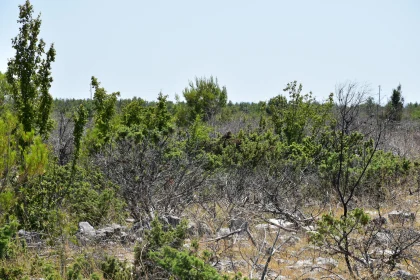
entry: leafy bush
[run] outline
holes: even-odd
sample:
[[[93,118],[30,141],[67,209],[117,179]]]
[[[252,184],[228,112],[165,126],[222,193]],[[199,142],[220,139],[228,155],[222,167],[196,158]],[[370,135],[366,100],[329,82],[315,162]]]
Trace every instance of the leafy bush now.
[[[103,271],[103,275],[105,279],[116,280],[128,280],[133,279],[132,277],[131,270],[126,261],[124,262],[119,261],[117,258],[107,256],[105,261],[101,264],[101,270]]]
[[[195,82],[190,82],[189,86],[183,91],[183,95],[186,101],[187,106],[189,110],[189,116],[188,117],[190,121],[194,121],[196,118],[196,116],[199,116],[205,121],[211,120],[216,114],[220,112],[222,108],[226,106],[227,100],[227,92],[226,87],[220,88],[218,83],[217,78],[210,77],[209,79],[203,78],[196,78]]]
[[[136,246],[135,251],[135,269],[138,273],[137,277],[143,277],[146,275],[149,277],[162,277],[168,279],[212,280],[227,279],[231,279],[227,276],[222,276],[207,262],[209,258],[209,253],[205,251],[201,257],[198,254],[198,243],[193,241],[191,250],[183,248],[184,240],[186,238],[187,222],[185,219],[175,228],[169,227],[165,230],[157,217],[151,223],[152,229],[145,234],[145,242]],[[232,279],[239,280],[243,278],[239,275],[235,275]]]
[[[62,222],[66,220],[75,225],[81,221],[87,221],[93,225],[97,225],[111,221],[117,221],[122,219],[124,211],[122,209],[124,204],[119,199],[117,195],[118,190],[116,186],[107,181],[101,173],[93,170],[87,171],[76,166],[76,172],[72,172],[72,163],[65,166],[51,165],[44,176],[38,180],[28,182],[26,187],[21,189],[16,210],[18,217],[25,229],[39,231],[53,236],[60,234],[63,226]]]
[[[10,223],[3,225],[5,226],[0,227],[0,259],[6,258],[10,256],[12,252],[10,250],[10,242],[12,242],[12,237],[13,239],[16,235],[18,226],[18,222],[14,220],[13,219]]]
[[[1,266],[0,269],[0,279],[7,280],[18,280],[22,279],[23,269],[22,267],[13,267]]]
[[[68,267],[67,272],[67,280],[80,280],[85,279],[92,276],[90,275],[94,274],[95,267],[94,259],[90,256],[85,255],[81,255],[76,258],[74,263]]]

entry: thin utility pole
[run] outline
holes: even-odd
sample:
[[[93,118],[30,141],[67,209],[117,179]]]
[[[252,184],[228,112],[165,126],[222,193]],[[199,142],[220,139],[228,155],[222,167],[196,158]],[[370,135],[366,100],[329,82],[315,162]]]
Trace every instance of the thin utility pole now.
[[[377,117],[377,120],[379,120],[379,109],[381,101],[381,85],[379,85],[378,87],[379,89],[378,98],[377,111],[377,115],[376,113]]]

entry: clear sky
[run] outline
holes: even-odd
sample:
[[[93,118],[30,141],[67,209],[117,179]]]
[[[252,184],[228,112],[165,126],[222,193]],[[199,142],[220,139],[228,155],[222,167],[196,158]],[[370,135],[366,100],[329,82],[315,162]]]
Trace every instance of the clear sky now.
[[[389,97],[393,88],[401,83],[406,102],[420,101],[420,0],[356,0],[350,1],[328,0],[267,1],[245,0],[216,0],[210,1],[188,0],[147,1],[137,0],[32,0],[36,14],[42,13],[41,37],[48,43],[54,42],[57,54],[53,69],[54,82],[51,91],[55,98],[88,98],[90,77],[95,75],[108,91],[120,91],[123,98],[137,96],[147,100],[154,100],[160,91],[174,99],[175,93],[180,95],[191,79],[212,75],[218,78],[219,84],[227,86],[228,96],[233,102],[266,100],[281,93],[287,83],[294,80],[302,83],[305,92],[312,91],[319,101],[325,98],[334,90],[336,84],[349,80],[369,83],[376,95],[378,85],[382,85],[383,94]],[[0,0],[0,71],[4,72],[7,67],[7,59],[14,55],[10,39],[18,34],[18,6],[25,0]]]

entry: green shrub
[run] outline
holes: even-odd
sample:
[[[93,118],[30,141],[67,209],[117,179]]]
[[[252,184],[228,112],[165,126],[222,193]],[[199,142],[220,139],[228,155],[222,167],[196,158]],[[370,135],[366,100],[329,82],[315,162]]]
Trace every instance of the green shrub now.
[[[107,256],[105,261],[101,264],[101,270],[103,271],[103,275],[105,279],[116,280],[128,280],[133,279],[131,273],[131,269],[126,261],[122,262],[120,261],[116,258]]]
[[[104,178],[103,174],[92,169],[88,171],[82,169],[76,166],[74,173],[71,162],[65,166],[60,166],[55,164],[50,166],[45,175],[38,179],[28,182],[25,188],[21,188],[16,209],[17,216],[26,230],[32,230],[42,232],[54,236],[61,234],[64,227],[75,228],[78,222],[83,221],[87,221],[94,226],[104,223],[123,220],[123,203],[117,196],[118,188],[114,185]],[[63,225],[64,221],[68,225]]]
[[[1,266],[0,269],[0,279],[5,280],[21,280],[23,275],[23,268],[21,267],[15,267]]]
[[[14,220],[11,221],[11,222],[7,224],[2,227],[0,227],[0,259],[6,258],[10,257],[12,253],[10,249],[10,244],[12,241],[12,237],[13,239],[16,235],[18,226],[18,222]]]
[[[67,272],[67,280],[80,280],[88,278],[94,273],[95,265],[93,258],[90,256],[85,255],[81,255],[76,258],[76,259],[74,263],[68,267]]]
[[[156,217],[152,222],[152,229],[145,234],[145,242],[138,244],[135,248],[135,270],[140,278],[147,276],[153,278],[203,280],[231,279],[229,277],[220,275],[208,262],[210,254],[205,251],[202,256],[198,256],[198,242],[192,242],[191,250],[185,249],[183,245],[186,237],[187,221],[183,220],[177,227],[173,228],[169,226],[166,230]],[[238,273],[233,279],[238,280],[243,279]]]

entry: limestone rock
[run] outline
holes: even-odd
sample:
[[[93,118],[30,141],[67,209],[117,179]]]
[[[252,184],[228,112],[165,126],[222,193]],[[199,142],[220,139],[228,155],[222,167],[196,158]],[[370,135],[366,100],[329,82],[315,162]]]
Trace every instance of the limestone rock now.
[[[337,267],[338,263],[339,262],[332,258],[327,258],[319,257],[316,259],[316,263],[319,265],[324,266],[328,269],[332,269],[336,267]]]
[[[388,212],[388,217],[391,223],[395,224],[396,223],[400,223],[409,222],[411,223],[415,221],[415,213],[410,212],[406,212],[398,211],[395,210],[389,213]]]
[[[392,235],[390,233],[384,232],[379,232],[375,234],[374,239],[375,243],[379,245],[385,245],[389,244],[392,240]]]
[[[96,232],[94,228],[87,222],[79,222],[79,233],[84,236],[89,237],[94,237],[96,234]]]
[[[198,229],[197,224],[191,221],[189,221],[187,227],[187,232],[189,236],[197,236],[198,234]]]
[[[219,237],[227,235],[231,232],[229,228],[220,228],[218,232],[217,231],[217,236]]]
[[[269,219],[269,221],[271,224],[278,225],[285,228],[290,229],[294,227],[294,224],[290,222],[282,220],[283,219]]]

